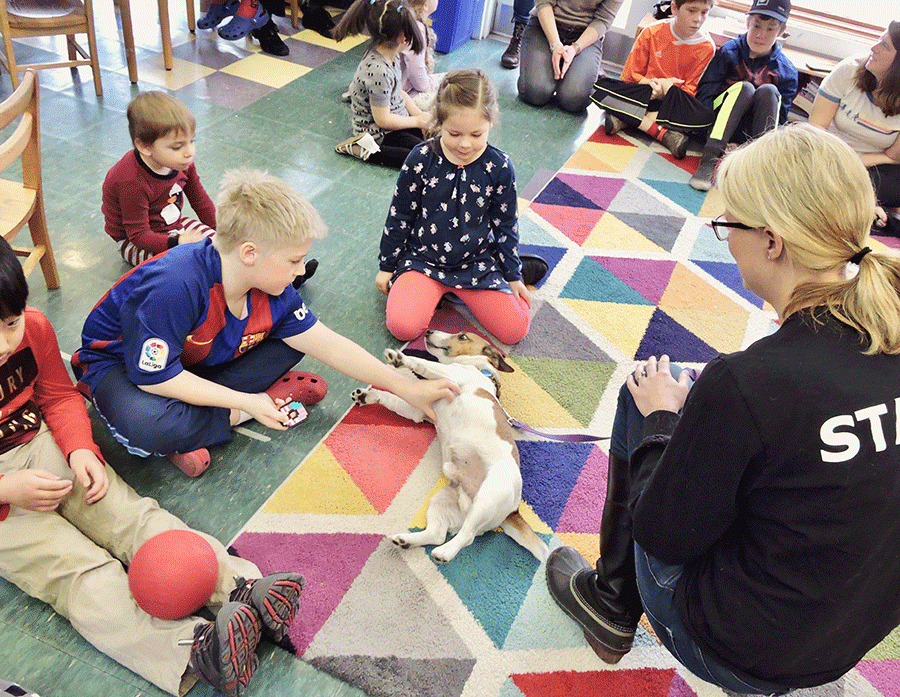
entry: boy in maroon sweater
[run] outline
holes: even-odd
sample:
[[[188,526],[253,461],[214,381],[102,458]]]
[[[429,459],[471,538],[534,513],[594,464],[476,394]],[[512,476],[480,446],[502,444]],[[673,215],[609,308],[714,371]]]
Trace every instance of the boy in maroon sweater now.
[[[195,118],[184,104],[164,92],[151,91],[138,94],[128,106],[127,114],[130,134],[134,147],[108,173],[103,185],[103,209],[106,232],[120,244],[120,253],[129,264],[135,265],[176,245],[197,241],[214,233],[216,222],[215,206],[202,185],[193,162],[195,153]],[[182,209],[185,196],[200,221],[183,216]]]
[[[271,574],[263,579],[253,562],[229,556],[219,540],[198,532],[213,548],[219,563],[219,581],[208,604],[218,609],[215,622],[207,622],[191,616],[170,621],[153,618],[138,607],[129,590],[125,568],[143,542],[166,529],[189,529],[184,522],[160,508],[155,500],[140,496],[106,466],[91,434],[91,426],[82,396],[75,390],[63,364],[54,331],[42,313],[26,306],[28,289],[20,263],[7,242],[0,237],[0,575],[30,595],[49,604],[98,649],[170,694],[183,695],[201,678],[226,695],[240,696],[258,662],[254,651],[261,637],[280,642],[296,612],[303,580],[298,574]]]

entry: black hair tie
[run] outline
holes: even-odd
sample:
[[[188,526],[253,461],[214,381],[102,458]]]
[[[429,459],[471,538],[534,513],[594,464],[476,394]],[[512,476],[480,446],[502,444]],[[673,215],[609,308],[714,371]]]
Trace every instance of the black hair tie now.
[[[848,261],[853,264],[859,265],[862,260],[868,253],[872,251],[871,248],[867,246],[852,256]]]

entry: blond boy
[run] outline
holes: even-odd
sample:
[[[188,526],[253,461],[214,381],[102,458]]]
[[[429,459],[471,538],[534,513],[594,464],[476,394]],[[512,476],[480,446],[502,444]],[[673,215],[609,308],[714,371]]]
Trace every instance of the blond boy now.
[[[233,171],[225,175],[218,200],[219,226],[215,236],[198,244],[179,246],[135,269],[117,282],[88,316],[84,326],[82,348],[71,358],[80,387],[90,398],[116,438],[136,456],[165,455],[189,476],[199,476],[209,463],[208,448],[229,442],[234,425],[251,418],[273,429],[284,430],[289,416],[278,408],[286,401],[314,403],[324,397],[325,384],[318,376],[289,370],[307,353],[355,379],[387,389],[430,414],[432,401],[452,397],[459,389],[447,381],[420,381],[403,378],[351,341],[333,332],[315,317],[290,284],[301,273],[314,240],[323,237],[327,229],[315,209],[286,182],[258,171]]]

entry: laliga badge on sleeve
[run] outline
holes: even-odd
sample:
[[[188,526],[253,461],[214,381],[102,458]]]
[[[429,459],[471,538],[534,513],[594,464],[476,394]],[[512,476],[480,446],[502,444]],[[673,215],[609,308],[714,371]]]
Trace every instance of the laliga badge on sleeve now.
[[[169,350],[167,343],[163,340],[159,338],[150,338],[145,341],[142,346],[138,363],[138,367],[142,370],[150,372],[154,372],[159,371],[166,367]]]
[[[281,406],[279,409],[289,417],[288,421],[284,423],[285,426],[290,427],[294,426],[306,419],[308,413],[304,405],[297,401],[292,401]]]

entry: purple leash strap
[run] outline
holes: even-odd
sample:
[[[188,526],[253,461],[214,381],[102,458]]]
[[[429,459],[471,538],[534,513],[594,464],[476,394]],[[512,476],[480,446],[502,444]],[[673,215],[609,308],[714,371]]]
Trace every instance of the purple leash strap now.
[[[611,437],[605,436],[595,436],[587,434],[552,434],[541,432],[513,418],[507,414],[507,422],[513,427],[546,438],[559,441],[570,442],[589,442],[596,441],[607,440]]]

